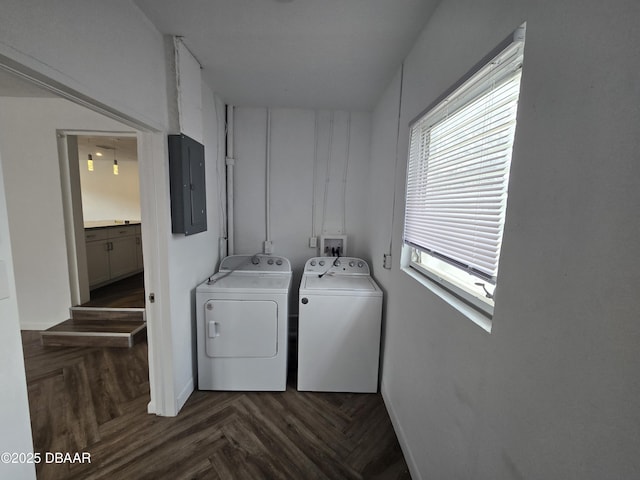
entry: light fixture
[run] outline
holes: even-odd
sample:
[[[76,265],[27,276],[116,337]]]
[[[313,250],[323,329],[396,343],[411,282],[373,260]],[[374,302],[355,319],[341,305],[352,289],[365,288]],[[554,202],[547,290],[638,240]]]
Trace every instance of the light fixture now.
[[[96,156],[101,157],[103,154],[100,152],[96,152]]]
[[[89,172],[90,171],[94,171],[94,166],[93,159],[91,154],[88,154],[87,167]]]
[[[113,174],[115,175],[119,175],[119,171],[118,162],[116,158],[116,149],[114,146],[114,155],[113,170]]]

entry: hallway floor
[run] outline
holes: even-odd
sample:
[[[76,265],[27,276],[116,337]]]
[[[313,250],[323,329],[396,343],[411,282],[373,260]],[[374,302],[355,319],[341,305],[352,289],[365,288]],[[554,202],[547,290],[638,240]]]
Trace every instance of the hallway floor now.
[[[178,416],[173,418],[146,414],[149,398],[147,346],[144,342],[129,349],[44,347],[39,344],[39,332],[22,332],[34,445],[35,452],[91,453],[91,463],[64,465],[42,463],[37,466],[38,479],[251,479],[330,479],[410,479],[407,467],[381,397],[377,394],[326,394],[298,392],[291,383],[286,392],[270,393],[219,392],[194,392]]]
[[[80,306],[87,307],[132,308],[145,308],[144,273],[139,273],[108,285],[95,289],[90,292],[90,301],[83,304]]]

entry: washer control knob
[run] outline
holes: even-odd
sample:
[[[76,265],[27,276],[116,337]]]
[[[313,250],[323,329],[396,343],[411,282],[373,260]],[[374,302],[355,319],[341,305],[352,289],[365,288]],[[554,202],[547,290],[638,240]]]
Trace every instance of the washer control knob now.
[[[260,258],[256,256],[252,257],[251,261],[253,265],[258,265],[260,262]]]
[[[315,266],[316,265],[316,261],[314,260],[313,259],[310,263],[311,266]]]
[[[364,266],[363,262],[358,262],[358,267],[361,268]]]
[[[279,260],[276,260],[276,265],[280,266],[281,264],[282,266],[283,262],[281,259],[277,259]]]
[[[349,264],[350,267],[354,267],[355,266],[355,262],[354,261],[350,261]]]
[[[334,266],[340,266],[341,264],[341,262],[340,261],[336,259],[334,262]]]
[[[273,265],[274,261],[273,259],[270,259],[266,262],[270,265]]]
[[[307,303],[308,305],[308,298],[305,297],[301,299],[301,303],[306,305]]]
[[[325,261],[324,260],[320,260],[319,263],[320,266],[324,266],[325,265]]]

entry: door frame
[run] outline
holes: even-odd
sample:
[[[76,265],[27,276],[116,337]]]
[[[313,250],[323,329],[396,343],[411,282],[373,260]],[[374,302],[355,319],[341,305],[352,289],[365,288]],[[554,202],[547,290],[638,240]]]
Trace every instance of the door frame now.
[[[15,60],[0,54],[0,68],[61,97],[133,128],[137,139],[140,187],[143,253],[145,260],[144,282],[147,296],[145,303],[147,330],[150,394],[148,412],[163,416],[175,416],[179,409],[174,395],[173,354],[170,335],[171,323],[169,307],[168,262],[169,252],[167,229],[168,210],[163,206],[168,203],[164,197],[164,190],[156,187],[168,181],[164,167],[167,162],[166,132],[158,125],[152,125],[91,98]],[[76,228],[71,224],[72,237],[67,236],[70,228],[66,226],[67,238],[71,238],[77,251]],[[69,261],[75,257],[69,256]]]
[[[63,200],[63,210],[65,225],[71,299],[71,306],[77,306],[90,301],[90,287],[87,272],[87,260],[83,219],[83,210],[81,192],[77,138],[81,136],[130,137],[137,137],[137,133],[133,131],[104,131],[56,130],[57,137]],[[69,142],[70,137],[76,137],[76,143],[70,146]],[[140,164],[138,160],[138,172],[140,176]]]

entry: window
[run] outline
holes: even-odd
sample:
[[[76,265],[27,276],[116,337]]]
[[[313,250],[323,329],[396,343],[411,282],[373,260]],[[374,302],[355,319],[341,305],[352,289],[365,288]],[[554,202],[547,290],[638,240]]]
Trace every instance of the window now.
[[[500,251],[505,218],[508,182],[516,120],[524,46],[523,27],[516,32],[517,39],[506,42],[463,81],[432,108],[411,123],[407,180],[404,235],[405,265],[472,307],[490,317],[493,313],[493,295],[497,280]]]

